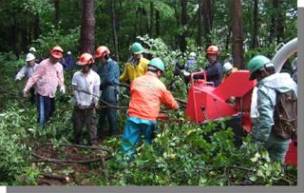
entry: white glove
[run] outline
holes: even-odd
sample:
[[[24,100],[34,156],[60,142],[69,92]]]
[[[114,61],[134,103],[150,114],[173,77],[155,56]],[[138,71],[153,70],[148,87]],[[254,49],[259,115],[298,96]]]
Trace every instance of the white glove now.
[[[60,87],[60,92],[63,94],[65,94],[66,90],[65,91],[65,86],[61,86],[63,87]]]
[[[190,76],[190,73],[185,70],[182,70],[183,75],[187,77],[188,76]]]
[[[24,88],[23,92],[23,96],[27,98],[29,95],[29,94],[28,90],[25,90]]]

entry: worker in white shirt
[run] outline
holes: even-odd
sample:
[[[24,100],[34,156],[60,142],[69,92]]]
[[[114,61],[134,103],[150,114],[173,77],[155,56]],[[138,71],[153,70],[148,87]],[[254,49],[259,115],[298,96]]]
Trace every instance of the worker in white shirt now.
[[[98,108],[98,104],[100,93],[100,77],[96,72],[91,69],[94,62],[92,55],[88,53],[83,53],[78,60],[77,64],[81,66],[81,70],[74,73],[73,77],[72,82],[74,93],[75,105],[73,114],[73,118],[75,139],[75,143],[78,144],[82,143],[83,137],[83,127],[86,127],[89,131],[89,137],[90,135],[89,144],[92,145],[96,145],[97,141],[97,129],[96,108]]]
[[[38,65],[36,62],[36,58],[33,53],[28,53],[26,56],[26,60],[25,58],[26,63],[19,71],[16,75],[15,80],[15,81],[19,81],[23,79],[24,78],[29,79],[33,74]],[[30,101],[33,103],[35,103],[35,90],[33,86],[30,90]]]

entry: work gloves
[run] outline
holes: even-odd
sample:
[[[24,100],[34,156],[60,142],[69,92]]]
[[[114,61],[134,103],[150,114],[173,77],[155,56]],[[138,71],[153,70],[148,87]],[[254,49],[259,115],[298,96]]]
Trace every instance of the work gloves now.
[[[63,87],[60,87],[60,92],[63,94],[65,94],[66,91],[65,86],[61,86]]]

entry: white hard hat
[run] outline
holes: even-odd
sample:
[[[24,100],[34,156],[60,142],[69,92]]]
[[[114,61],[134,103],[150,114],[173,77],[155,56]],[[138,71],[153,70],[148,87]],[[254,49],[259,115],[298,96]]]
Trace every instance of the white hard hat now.
[[[72,54],[71,51],[67,51],[67,54],[70,55]]]
[[[196,57],[196,53],[195,52],[192,52],[188,55],[191,57],[195,58]]]
[[[233,65],[229,62],[226,62],[223,66],[224,73],[226,73],[231,70],[233,69]]]
[[[31,53],[28,53],[26,56],[26,62],[28,62],[34,60],[35,60],[35,56]]]
[[[33,47],[32,47],[28,50],[31,52],[36,52],[36,49]]]

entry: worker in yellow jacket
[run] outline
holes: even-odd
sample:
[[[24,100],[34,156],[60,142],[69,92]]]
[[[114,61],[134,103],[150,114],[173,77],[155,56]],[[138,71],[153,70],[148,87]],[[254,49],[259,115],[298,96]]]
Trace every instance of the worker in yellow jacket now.
[[[130,49],[132,53],[132,56],[130,60],[125,64],[124,69],[121,76],[120,77],[120,81],[130,83],[136,78],[145,74],[147,71],[149,60],[143,57],[142,53],[143,53],[145,49],[143,47],[140,43],[136,42],[131,45]]]

